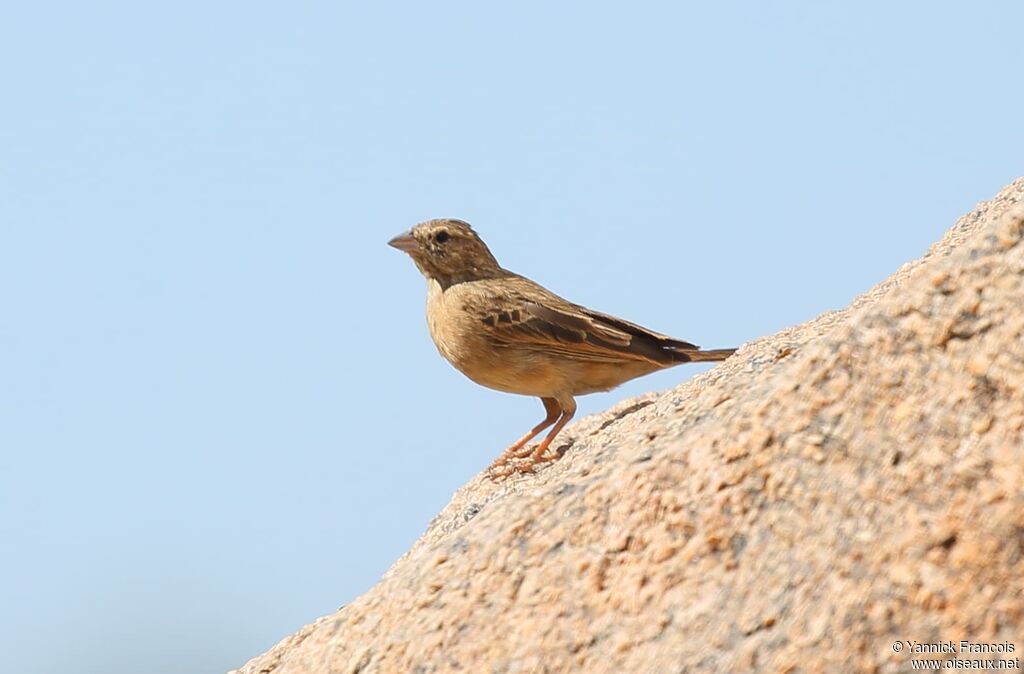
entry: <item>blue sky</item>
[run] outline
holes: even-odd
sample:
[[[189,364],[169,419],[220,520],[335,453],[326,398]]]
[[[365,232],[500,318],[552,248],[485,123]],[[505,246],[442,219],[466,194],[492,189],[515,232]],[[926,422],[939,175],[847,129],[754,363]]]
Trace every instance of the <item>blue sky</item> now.
[[[389,238],[422,219],[451,215],[472,221],[503,264],[577,301],[708,347],[735,346],[844,305],[936,241],[957,217],[1023,173],[1021,3],[774,3],[520,4],[182,3],[159,6],[130,3],[10,3],[0,11],[0,427],[0,627],[9,671],[170,674],[225,671],[369,588],[458,488],[543,415],[538,401],[485,390],[464,379],[435,353],[423,320],[424,283],[408,259],[385,245]],[[674,386],[700,369],[674,368],[579,402],[582,415],[601,410],[626,397]]]

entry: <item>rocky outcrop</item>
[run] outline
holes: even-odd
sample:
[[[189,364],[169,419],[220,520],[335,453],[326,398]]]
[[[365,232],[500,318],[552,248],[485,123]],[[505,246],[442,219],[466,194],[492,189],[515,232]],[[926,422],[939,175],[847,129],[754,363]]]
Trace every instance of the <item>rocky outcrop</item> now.
[[[462,488],[412,549],[371,590],[335,614],[322,618],[236,671],[243,674],[348,672],[568,672],[909,671],[911,657],[1022,658],[1024,651],[1024,183],[1022,178],[957,222],[940,242],[845,309],[744,346],[734,358],[672,390],[632,400],[569,427],[560,440],[570,446],[561,460],[536,474],[496,484],[482,476]],[[920,655],[913,645],[997,644],[1011,653]]]

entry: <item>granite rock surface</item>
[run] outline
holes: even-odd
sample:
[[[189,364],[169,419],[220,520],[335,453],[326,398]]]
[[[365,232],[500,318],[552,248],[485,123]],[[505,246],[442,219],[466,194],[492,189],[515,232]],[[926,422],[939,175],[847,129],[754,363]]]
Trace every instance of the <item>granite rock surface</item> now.
[[[420,539],[371,590],[334,614],[319,619],[240,668],[238,674],[302,674],[376,672],[909,672],[913,643],[997,644],[1014,652],[932,656],[968,658],[1024,658],[1024,178],[959,220],[922,258],[908,263],[846,308],[743,346],[733,358],[673,389],[623,402],[607,412],[583,419],[563,432],[564,458],[536,474],[494,483],[482,475],[461,488]]]

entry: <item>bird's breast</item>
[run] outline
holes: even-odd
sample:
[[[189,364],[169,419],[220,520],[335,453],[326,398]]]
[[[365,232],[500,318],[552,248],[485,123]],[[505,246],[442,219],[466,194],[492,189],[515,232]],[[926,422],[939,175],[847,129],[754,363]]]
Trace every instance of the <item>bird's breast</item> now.
[[[478,335],[474,335],[473,327],[470,323],[471,316],[463,302],[456,296],[460,294],[451,287],[445,292],[437,281],[430,279],[428,283],[427,308],[427,321],[431,337],[441,355],[459,369],[465,372],[479,357],[481,349],[485,348]]]
[[[489,335],[482,321],[487,298],[482,289],[474,287],[471,283],[457,284],[444,290],[434,280],[428,283],[427,320],[431,336],[440,354],[466,376],[478,384],[497,390],[528,395],[544,395],[550,386],[551,373],[545,372],[548,364],[528,353],[510,346],[496,343]]]

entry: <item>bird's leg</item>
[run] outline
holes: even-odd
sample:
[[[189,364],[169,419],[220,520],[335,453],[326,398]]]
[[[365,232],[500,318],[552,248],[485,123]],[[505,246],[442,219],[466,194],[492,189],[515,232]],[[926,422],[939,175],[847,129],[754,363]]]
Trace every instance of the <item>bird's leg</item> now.
[[[526,453],[521,452],[523,447],[543,430],[556,423],[562,413],[562,409],[554,398],[540,398],[547,413],[545,419],[505,450],[491,465],[491,469],[505,465],[510,460],[514,458],[521,458],[529,453],[529,447]]]
[[[558,404],[562,409],[562,413],[558,421],[541,443],[540,442],[530,455],[528,469],[531,470],[537,464],[557,460],[560,455],[545,456],[545,453],[552,441],[574,416],[576,409],[576,404],[573,398],[567,398],[569,399]]]

